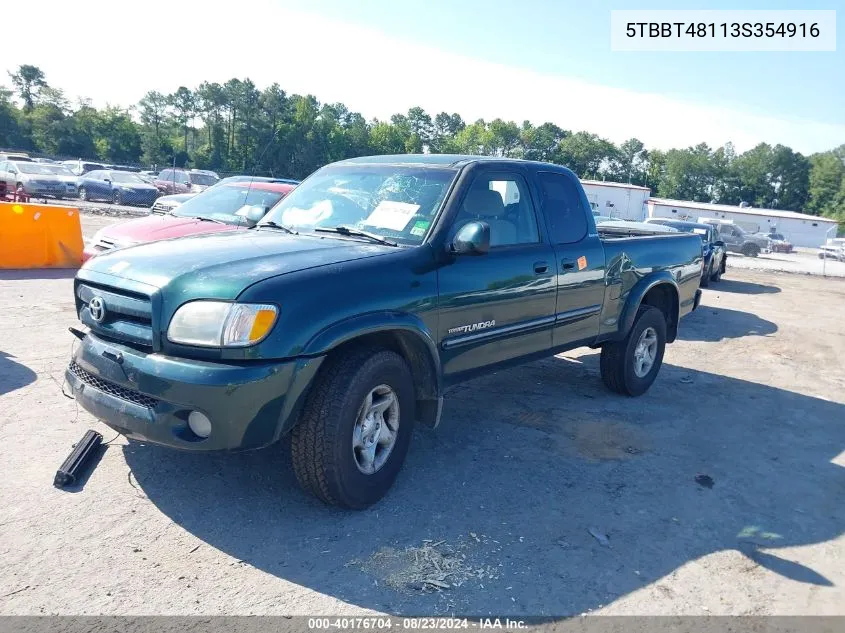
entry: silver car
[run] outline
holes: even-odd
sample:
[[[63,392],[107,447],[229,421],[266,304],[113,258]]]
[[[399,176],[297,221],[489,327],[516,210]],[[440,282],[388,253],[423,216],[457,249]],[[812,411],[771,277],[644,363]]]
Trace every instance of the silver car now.
[[[14,192],[31,197],[51,197],[59,199],[77,197],[78,193],[76,179],[73,174],[66,170],[60,170],[59,166],[33,162],[13,161],[2,161],[0,165],[0,180],[6,184],[6,191],[10,193]]]

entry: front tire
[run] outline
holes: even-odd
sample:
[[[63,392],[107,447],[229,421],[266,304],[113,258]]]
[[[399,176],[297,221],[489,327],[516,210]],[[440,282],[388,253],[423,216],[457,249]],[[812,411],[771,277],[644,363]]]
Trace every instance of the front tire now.
[[[122,195],[120,191],[118,190],[114,190],[112,198],[113,204],[117,205],[121,205],[123,204]]]
[[[700,282],[700,287],[704,288],[708,287],[713,274],[712,265],[712,260],[708,268],[702,276]]]
[[[721,265],[716,269],[717,270],[712,272],[711,277],[711,281],[715,282],[717,283],[721,281],[721,279],[723,271],[723,265]]]
[[[755,244],[750,244],[745,246],[742,251],[745,256],[752,257],[757,257],[760,253],[760,248]]]
[[[623,395],[638,396],[646,392],[654,381],[662,364],[666,341],[666,322],[662,312],[653,306],[640,306],[636,319],[629,333],[622,341],[607,343],[602,346],[600,362],[601,379],[610,390]]]
[[[82,201],[87,201],[89,200],[88,195],[88,193],[85,187],[79,187],[78,192],[79,199]]]
[[[363,346],[328,360],[317,379],[307,399],[299,422],[292,432],[291,452],[294,471],[300,485],[326,503],[354,509],[365,508],[382,498],[392,485],[405,459],[413,430],[415,403],[413,377],[403,358],[394,352]]]

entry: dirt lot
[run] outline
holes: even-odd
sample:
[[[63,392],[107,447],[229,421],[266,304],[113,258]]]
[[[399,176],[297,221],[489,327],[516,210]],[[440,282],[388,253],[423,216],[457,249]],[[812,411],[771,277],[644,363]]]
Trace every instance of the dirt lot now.
[[[611,614],[845,614],[845,329],[842,324],[845,281],[731,269],[723,282],[705,291],[702,308],[683,322],[681,340],[667,349],[665,364],[651,392],[636,400],[610,395],[599,382],[597,352],[580,350],[470,382],[449,392],[442,425],[436,432],[418,430],[404,469],[391,493],[373,509],[353,514],[326,507],[298,490],[284,446],[248,454],[194,455],[114,439],[87,483],[75,492],[61,492],[50,485],[57,468],[86,429],[97,428],[108,440],[116,436],[61,394],[62,374],[74,340],[65,328],[75,324],[69,272],[0,272],[0,473],[0,614],[256,614],[443,613],[559,616],[590,611]],[[424,582],[429,578],[449,586],[438,589]]]
[[[801,249],[792,253],[764,253],[757,257],[745,257],[739,254],[731,253],[728,257],[728,266],[748,270],[758,270],[774,272],[781,272],[831,276],[832,277],[845,277],[845,263],[829,259],[824,263],[818,256],[818,249]]]

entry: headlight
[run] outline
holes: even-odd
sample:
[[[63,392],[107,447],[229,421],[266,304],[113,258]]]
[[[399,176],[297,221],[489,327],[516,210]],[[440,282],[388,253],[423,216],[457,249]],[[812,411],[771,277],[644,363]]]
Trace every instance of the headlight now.
[[[267,336],[275,323],[278,311],[275,306],[267,304],[244,304],[201,300],[187,303],[178,308],[170,322],[166,337],[172,342],[176,343],[209,347],[243,347],[256,344]]]

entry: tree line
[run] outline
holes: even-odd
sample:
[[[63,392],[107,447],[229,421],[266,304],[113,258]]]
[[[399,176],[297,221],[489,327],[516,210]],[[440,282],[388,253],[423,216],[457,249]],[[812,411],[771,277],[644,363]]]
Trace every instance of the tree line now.
[[[137,104],[127,109],[111,105],[97,109],[87,99],[71,105],[61,89],[51,86],[38,66],[23,65],[9,75],[11,88],[0,88],[0,147],[31,151],[53,156],[91,159],[156,168],[173,165],[281,177],[302,178],[326,163],[360,155],[419,152],[477,154],[547,161],[566,165],[583,178],[624,182],[647,186],[660,197],[728,204],[748,203],[753,206],[798,211],[845,220],[845,145],[807,157],[783,145],[761,144],[739,155],[730,143],[714,149],[705,144],[671,150],[648,149],[635,137],[618,145],[591,132],[566,130],[551,122],[539,124],[499,120],[466,122],[458,113],[442,112],[433,116],[418,106],[384,120],[369,119],[339,103],[322,103],[313,95],[288,94],[276,83],[260,90],[251,80],[234,78],[224,83],[204,82],[193,89],[181,86],[171,95],[149,90]]]

